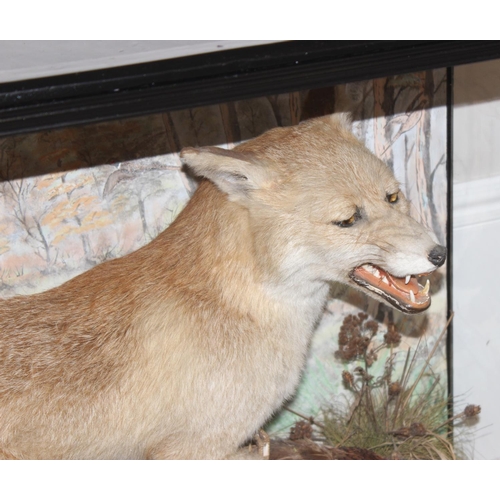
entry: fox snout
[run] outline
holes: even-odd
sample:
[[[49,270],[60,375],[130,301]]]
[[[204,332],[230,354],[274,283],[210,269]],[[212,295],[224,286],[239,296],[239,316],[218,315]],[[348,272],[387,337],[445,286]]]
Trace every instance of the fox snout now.
[[[429,275],[446,262],[447,248],[436,242],[436,237],[426,228],[408,215],[394,211],[388,215],[380,218],[372,228],[369,251],[373,252],[374,247],[379,249],[378,258],[366,258],[362,264],[353,268],[349,275],[350,279],[367,293],[383,299],[397,309],[408,314],[421,312],[429,308],[431,304]]]

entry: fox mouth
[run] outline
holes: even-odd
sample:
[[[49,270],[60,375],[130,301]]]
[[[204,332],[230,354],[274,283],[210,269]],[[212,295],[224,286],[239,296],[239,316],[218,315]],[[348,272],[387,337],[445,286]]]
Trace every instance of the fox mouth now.
[[[409,275],[404,278],[396,277],[379,267],[372,264],[365,264],[352,270],[349,277],[357,284],[379,295],[396,308],[406,313],[418,313],[427,309],[431,305],[431,300],[429,294],[430,283],[427,279],[425,286],[421,285],[415,276]]]

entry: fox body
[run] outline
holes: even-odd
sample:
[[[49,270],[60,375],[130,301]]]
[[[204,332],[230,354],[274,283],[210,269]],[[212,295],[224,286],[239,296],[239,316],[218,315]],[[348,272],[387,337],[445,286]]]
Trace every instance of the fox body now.
[[[350,132],[344,115],[315,118],[292,127],[274,129],[229,151],[213,147],[183,150],[181,155],[194,173],[204,178],[189,203],[172,225],[149,244],[127,256],[100,265],[54,289],[32,296],[19,296],[0,302],[0,458],[40,459],[129,458],[213,459],[237,456],[239,449],[293,393],[301,375],[310,339],[323,310],[331,281],[347,283],[410,314],[429,307],[428,287],[420,285],[414,276],[431,272],[445,261],[445,249],[437,244],[432,234],[408,215],[409,206],[389,168],[369,152]]]

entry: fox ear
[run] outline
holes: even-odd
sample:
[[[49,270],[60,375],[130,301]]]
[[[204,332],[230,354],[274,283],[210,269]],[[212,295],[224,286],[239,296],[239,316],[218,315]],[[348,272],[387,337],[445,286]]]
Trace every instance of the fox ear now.
[[[198,148],[185,148],[181,151],[180,156],[196,175],[206,177],[216,184],[220,189],[228,194],[233,200],[247,197],[253,190],[257,189],[263,185],[269,175],[267,171],[252,155],[233,150],[227,150],[217,147],[210,146]]]

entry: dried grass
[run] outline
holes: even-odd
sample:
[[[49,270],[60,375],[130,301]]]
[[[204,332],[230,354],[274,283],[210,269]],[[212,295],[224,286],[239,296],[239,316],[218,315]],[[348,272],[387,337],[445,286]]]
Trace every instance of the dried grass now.
[[[418,350],[407,352],[402,372],[394,379],[396,355],[392,349],[399,344],[401,337],[390,318],[387,334],[378,346],[373,346],[378,330],[378,322],[367,320],[367,315],[347,316],[340,331],[338,357],[347,363],[362,361],[362,366],[343,371],[343,381],[350,394],[346,399],[323,409],[321,422],[308,418],[308,424],[314,424],[326,446],[362,449],[375,452],[383,457],[395,459],[418,459],[445,460],[466,459],[465,454],[454,447],[452,433],[453,422],[457,420],[473,419],[481,411],[479,406],[469,405],[460,413],[449,418],[450,401],[438,378],[429,367],[431,361],[451,322],[451,316],[423,365],[418,367],[416,362]],[[389,352],[382,374],[375,376],[370,372],[378,353],[385,349]]]

